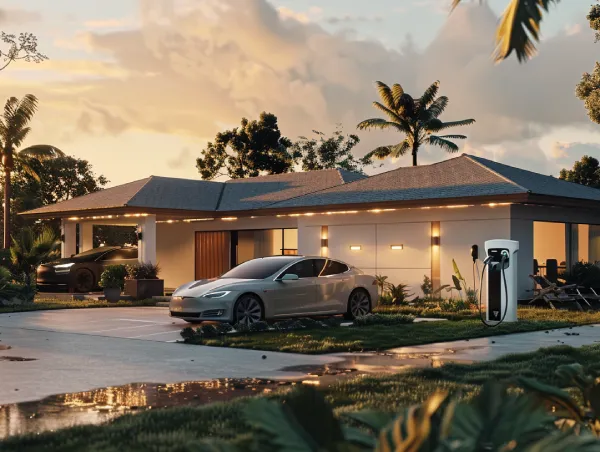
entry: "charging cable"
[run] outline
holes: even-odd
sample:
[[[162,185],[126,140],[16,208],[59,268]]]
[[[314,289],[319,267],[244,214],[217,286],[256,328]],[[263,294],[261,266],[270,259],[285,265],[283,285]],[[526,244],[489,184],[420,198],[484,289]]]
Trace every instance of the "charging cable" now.
[[[484,285],[484,281],[485,271],[493,257],[489,256],[485,259],[480,281],[479,306],[480,319],[486,327],[494,327],[498,326],[503,323],[507,314],[508,308],[508,290],[506,277],[505,272],[505,267],[504,265],[507,259],[507,255],[502,255],[501,261],[500,263],[505,292],[505,306],[504,313],[501,319],[498,323],[492,324],[487,322],[484,317],[482,309],[482,297]]]

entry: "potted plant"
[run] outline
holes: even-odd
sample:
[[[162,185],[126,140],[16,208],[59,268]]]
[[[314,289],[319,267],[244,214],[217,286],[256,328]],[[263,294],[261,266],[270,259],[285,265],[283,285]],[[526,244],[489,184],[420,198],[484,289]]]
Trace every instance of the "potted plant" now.
[[[103,288],[105,299],[110,302],[115,302],[119,301],[127,272],[124,265],[108,265],[103,271],[100,278],[99,285]]]
[[[133,298],[138,300],[151,298],[155,296],[164,296],[164,280],[157,278],[161,268],[157,264],[147,263],[141,263],[143,264],[127,265],[127,277],[125,281],[125,293]]]

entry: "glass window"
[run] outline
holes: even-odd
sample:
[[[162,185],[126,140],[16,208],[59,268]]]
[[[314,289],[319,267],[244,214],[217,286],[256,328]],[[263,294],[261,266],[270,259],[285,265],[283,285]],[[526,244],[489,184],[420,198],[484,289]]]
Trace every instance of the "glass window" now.
[[[296,274],[299,278],[303,278],[314,277],[315,275],[313,260],[304,260],[299,262],[298,262],[292,266],[287,270],[285,272],[282,276],[288,274]]]
[[[314,259],[313,262],[314,262],[315,270],[315,275],[320,276],[323,269],[325,267],[326,259]]]
[[[128,249],[119,249],[109,252],[102,256],[101,260],[103,261],[122,260],[137,259],[138,255],[137,249],[133,248]]]
[[[297,260],[297,257],[269,257],[265,258],[255,259],[243,263],[232,269],[223,275],[221,278],[234,279],[264,279],[275,274],[284,267]]]
[[[324,268],[319,276],[327,276],[340,274],[348,271],[348,266],[338,261],[328,260]]]

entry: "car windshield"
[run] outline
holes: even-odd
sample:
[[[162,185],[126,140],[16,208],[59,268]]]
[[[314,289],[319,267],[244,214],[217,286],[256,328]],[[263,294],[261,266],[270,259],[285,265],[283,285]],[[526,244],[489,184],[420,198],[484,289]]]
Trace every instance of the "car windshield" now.
[[[273,257],[254,259],[243,263],[235,267],[220,277],[223,279],[264,279],[276,273],[294,261],[298,260],[297,256],[292,257]]]

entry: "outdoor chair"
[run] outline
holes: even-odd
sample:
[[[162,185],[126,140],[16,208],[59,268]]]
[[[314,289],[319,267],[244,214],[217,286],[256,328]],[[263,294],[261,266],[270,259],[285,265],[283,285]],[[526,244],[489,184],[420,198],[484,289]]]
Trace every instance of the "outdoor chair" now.
[[[534,275],[530,275],[530,277],[534,282],[535,286],[533,291],[534,295],[533,299],[528,304],[534,304],[537,302],[542,301],[548,305],[553,309],[556,309],[557,304],[565,303],[567,306],[571,305],[580,311],[584,310],[577,300],[578,297],[574,297],[568,294],[566,290],[568,288],[573,288],[570,286],[566,286],[560,287],[556,284],[541,276]]]
[[[547,259],[546,262],[546,273],[545,277],[552,283],[557,283],[558,281],[558,261],[555,259]]]

